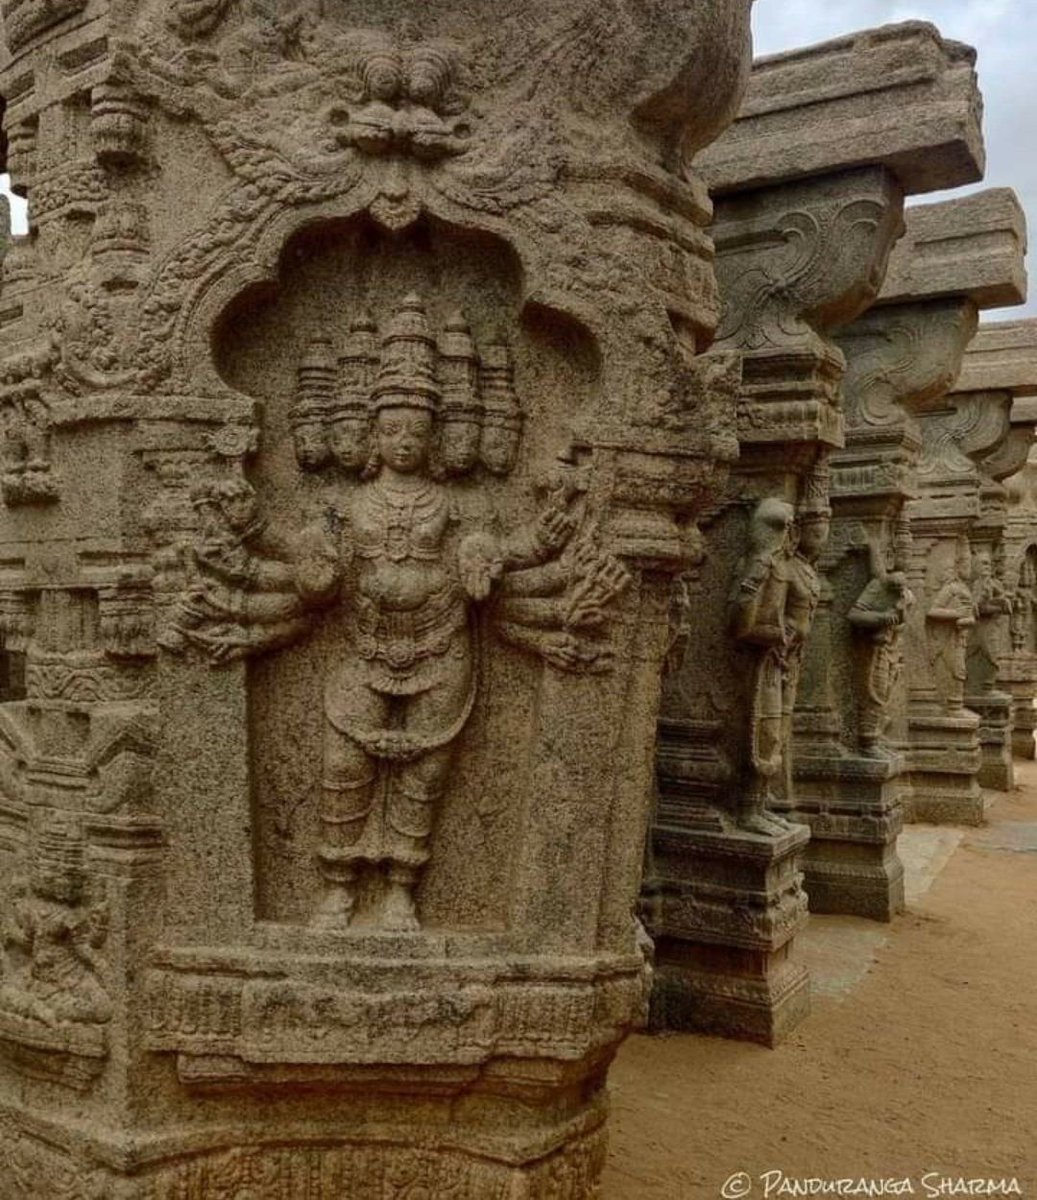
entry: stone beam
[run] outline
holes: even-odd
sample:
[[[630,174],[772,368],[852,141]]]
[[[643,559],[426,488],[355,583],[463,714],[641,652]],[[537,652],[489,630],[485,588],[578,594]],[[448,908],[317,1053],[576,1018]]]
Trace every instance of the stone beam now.
[[[1009,188],[989,189],[957,199],[909,206],[905,213],[905,233],[893,250],[877,306],[968,296],[979,310],[1007,307],[1025,302],[1027,282],[1024,259],[1027,243],[1026,216],[1015,193]]]
[[[930,23],[909,22],[861,32],[809,47],[756,60],[743,105],[733,126],[697,160],[714,195],[878,163],[896,175],[907,194],[920,194],[980,180],[984,169],[980,100],[975,77],[975,50],[942,37]]]
[[[1001,321],[982,324],[969,346],[955,387],[955,391],[1009,391],[1016,400],[1037,395],[1037,337],[1033,318],[1011,321]],[[1028,406],[1019,404],[1019,412],[1028,411]]]

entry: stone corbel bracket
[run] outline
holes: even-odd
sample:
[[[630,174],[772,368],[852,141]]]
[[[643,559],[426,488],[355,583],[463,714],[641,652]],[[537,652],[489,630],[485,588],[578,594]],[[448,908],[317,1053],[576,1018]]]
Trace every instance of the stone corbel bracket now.
[[[1007,490],[1000,484],[1024,469],[1037,433],[1037,320],[1022,320],[982,325],[965,354],[962,368],[950,400],[956,403],[959,397],[989,396],[988,406],[1007,407],[1009,428],[1006,435],[993,446],[981,447],[968,453],[979,469],[986,492],[983,517],[1000,525],[1004,522]]]
[[[825,330],[849,320],[872,301],[881,283],[887,255],[899,229],[902,198],[896,182],[882,169],[860,169],[841,178],[826,177],[728,196],[719,201],[714,232],[718,255],[717,271],[725,307],[718,333],[719,346],[744,351],[744,385],[739,410],[738,432],[741,444],[819,442],[832,446],[842,445],[843,436],[837,396],[844,367],[843,355],[825,335]]]
[[[839,350],[824,336],[855,319],[873,302],[886,272],[887,254],[898,234],[902,196],[965,184],[982,176],[981,106],[971,48],[943,39],[932,25],[912,22],[877,29],[756,62],[737,122],[700,157],[697,165],[717,203],[718,272],[727,310],[719,334],[749,350],[739,432],[744,448],[762,442],[795,442],[805,435],[840,447],[842,436],[836,398],[843,365]],[[796,388],[813,392],[812,409],[777,400],[773,381],[798,377]],[[793,351],[815,353],[812,368],[796,362]]]
[[[865,510],[887,497],[893,502],[909,498],[915,490],[915,472],[921,452],[920,415],[945,407],[944,398],[954,385],[975,330],[979,310],[1018,303],[1025,297],[1025,218],[1015,194],[1008,189],[993,189],[960,199],[909,208],[905,215],[906,232],[892,253],[883,287],[874,308],[838,333],[837,340],[847,356],[848,368],[844,386],[847,429],[847,448],[833,456],[833,493]]]

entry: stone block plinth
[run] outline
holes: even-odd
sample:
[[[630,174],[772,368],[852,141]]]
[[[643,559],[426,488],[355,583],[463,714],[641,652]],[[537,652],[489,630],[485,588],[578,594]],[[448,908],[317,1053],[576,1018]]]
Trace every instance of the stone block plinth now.
[[[694,834],[657,827],[655,846],[661,881],[645,898],[646,922],[655,939],[655,974],[651,1005],[651,1029],[693,1031],[777,1045],[809,1012],[809,980],[805,968],[791,956],[795,936],[808,917],[800,863],[810,834],[802,826],[778,837],[766,837],[730,828],[704,829]]]

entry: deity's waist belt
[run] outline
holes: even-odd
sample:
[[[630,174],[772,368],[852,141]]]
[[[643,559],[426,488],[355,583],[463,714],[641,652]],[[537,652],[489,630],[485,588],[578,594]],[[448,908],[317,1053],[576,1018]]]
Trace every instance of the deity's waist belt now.
[[[406,671],[423,659],[443,655],[449,650],[455,633],[465,626],[466,614],[464,600],[455,585],[451,584],[435,593],[417,608],[403,611],[384,610],[371,598],[361,597],[357,604],[357,647],[360,657],[366,660],[378,660],[394,671]]]

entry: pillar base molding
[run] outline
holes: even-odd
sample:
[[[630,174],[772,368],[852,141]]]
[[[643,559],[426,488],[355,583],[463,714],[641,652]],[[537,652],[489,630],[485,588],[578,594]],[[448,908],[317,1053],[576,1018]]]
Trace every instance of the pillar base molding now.
[[[903,867],[897,852],[897,838],[904,824],[902,803],[904,755],[891,752],[881,758],[849,755],[828,758],[796,757],[794,804],[775,807],[791,819],[808,824],[812,837],[805,850],[803,868],[811,912],[853,915],[887,922],[904,909]]]
[[[694,1031],[776,1045],[797,1025],[809,1012],[809,984],[806,969],[790,957],[795,937],[807,920],[807,899],[802,887],[802,857],[810,835],[805,826],[792,826],[784,835],[769,837],[731,828],[694,831],[656,828],[654,842],[657,863],[665,867],[664,881],[648,888],[646,921],[656,941],[656,969],[649,1026],[654,1030]]]
[[[980,719],[977,714],[964,709],[956,715],[913,716],[909,717],[908,784],[904,797],[904,820],[917,823],[980,825],[985,821],[985,802],[978,778],[981,759],[979,736]]]

